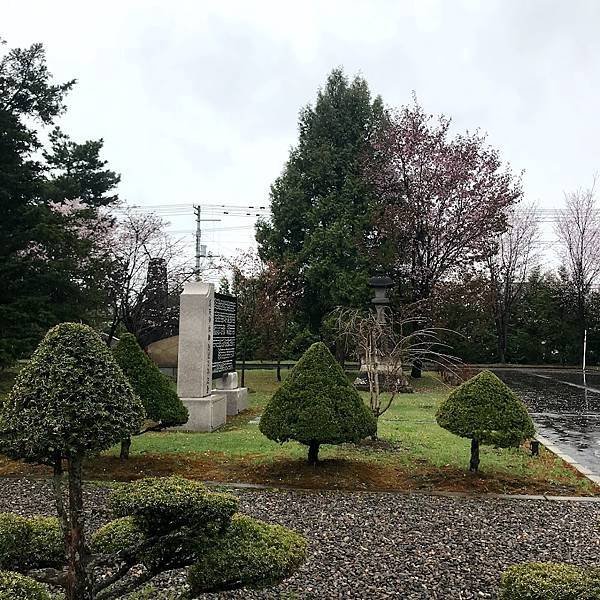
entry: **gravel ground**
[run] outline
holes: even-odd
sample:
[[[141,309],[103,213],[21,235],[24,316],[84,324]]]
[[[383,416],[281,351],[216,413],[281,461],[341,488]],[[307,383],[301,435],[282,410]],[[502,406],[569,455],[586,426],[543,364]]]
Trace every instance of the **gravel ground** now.
[[[242,511],[265,520],[280,523],[302,532],[309,540],[309,559],[298,574],[275,588],[261,591],[242,590],[204,597],[209,598],[261,598],[368,599],[391,598],[414,599],[448,599],[495,598],[500,573],[510,564],[536,560],[568,561],[581,564],[600,563],[600,503],[451,498],[421,495],[327,492],[257,491],[238,491]],[[49,486],[37,480],[0,480],[0,509],[28,514],[53,513]],[[109,519],[105,506],[108,489],[89,487],[85,498],[91,526],[95,527]],[[177,588],[185,581],[181,572],[172,572],[157,582],[161,586]]]

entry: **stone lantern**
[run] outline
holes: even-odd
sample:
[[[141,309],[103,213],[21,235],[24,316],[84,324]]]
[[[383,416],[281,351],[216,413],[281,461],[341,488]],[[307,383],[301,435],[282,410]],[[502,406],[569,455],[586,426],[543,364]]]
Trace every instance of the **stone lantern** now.
[[[385,312],[384,310],[385,306],[389,305],[390,301],[388,297],[388,290],[393,287],[394,284],[391,278],[384,276],[374,276],[368,279],[368,286],[374,291],[374,296],[371,301],[374,306],[377,313],[377,318],[380,323],[385,323]]]

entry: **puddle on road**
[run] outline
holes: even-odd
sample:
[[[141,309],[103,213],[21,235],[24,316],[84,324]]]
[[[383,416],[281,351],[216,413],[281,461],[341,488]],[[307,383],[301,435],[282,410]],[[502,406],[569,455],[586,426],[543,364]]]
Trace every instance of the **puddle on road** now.
[[[496,374],[518,394],[528,407],[539,433],[551,440],[577,461],[596,473],[600,473],[600,392],[577,388],[560,382],[559,378],[570,383],[582,385],[582,374],[558,372],[548,379],[548,371],[497,370]],[[587,385],[600,388],[600,375],[595,375],[591,378],[587,374],[586,379]],[[535,374],[540,374],[547,377],[539,377]]]
[[[554,378],[546,378],[547,372],[539,372],[546,377],[536,377],[536,371],[499,370],[495,373],[518,394],[528,406],[532,412],[541,413],[574,413],[583,414],[600,413],[600,393],[595,391],[580,389],[560,382]]]

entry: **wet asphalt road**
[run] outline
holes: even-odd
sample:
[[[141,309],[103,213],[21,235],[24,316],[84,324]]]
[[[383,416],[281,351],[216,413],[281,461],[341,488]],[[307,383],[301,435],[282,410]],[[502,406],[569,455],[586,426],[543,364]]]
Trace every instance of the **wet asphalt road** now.
[[[600,476],[600,373],[586,374],[585,383],[582,374],[574,371],[521,369],[497,369],[496,374],[512,388],[526,403],[539,433],[553,442],[576,461],[596,474]]]

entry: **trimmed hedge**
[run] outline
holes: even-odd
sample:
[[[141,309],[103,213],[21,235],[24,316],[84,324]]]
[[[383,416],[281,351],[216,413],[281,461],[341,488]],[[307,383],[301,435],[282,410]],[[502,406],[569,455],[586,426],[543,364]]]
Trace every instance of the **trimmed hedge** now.
[[[500,600],[600,600],[600,568],[585,568],[572,565],[557,563],[529,563],[510,567],[502,574],[499,596]]]
[[[136,523],[142,531],[153,535],[172,531],[181,527],[187,527],[193,530],[196,535],[213,535],[222,531],[227,527],[238,506],[238,500],[232,495],[208,492],[201,483],[175,476],[164,478],[146,478],[133,482],[115,490],[110,497],[111,507],[116,517],[134,517]]]
[[[52,328],[43,339],[29,361],[19,372],[14,386],[0,409],[0,452],[14,458],[35,462],[45,462],[50,458],[54,460],[57,452],[63,455],[89,455],[109,448],[140,428],[144,414],[143,407],[110,351],[96,333],[88,326],[72,323],[63,323]]]
[[[52,567],[59,567],[65,565],[65,556],[63,536],[59,521],[56,517],[36,517],[26,518],[13,513],[0,513],[0,568],[9,569]]]
[[[43,586],[34,580],[30,578],[20,574],[8,571],[0,571],[0,600],[51,600],[51,596]]]
[[[309,462],[316,462],[319,444],[338,444],[350,442],[357,442],[376,433],[377,427],[375,418],[326,346],[320,342],[314,344],[306,351],[268,403],[260,420],[259,429],[268,438],[282,443],[292,439],[309,446]]]
[[[134,517],[129,516],[116,519],[108,523],[101,527],[93,533],[91,540],[92,552],[100,554],[111,554],[116,553],[124,549],[132,547],[142,542],[145,536],[142,530],[136,522]]]
[[[146,412],[147,418],[166,427],[176,426],[186,423],[189,417],[188,411],[172,387],[168,378],[162,373],[154,362],[147,356],[138,343],[134,335],[126,333],[120,339],[114,350],[115,358],[143,404]]]
[[[211,591],[225,590],[234,587],[264,587],[273,585],[292,575],[306,559],[306,541],[300,534],[278,525],[271,525],[244,515],[236,514],[224,536],[210,542],[203,548],[198,549],[198,562],[188,569],[188,580],[193,595]]]
[[[27,551],[28,559],[31,565],[39,567],[56,567],[64,565],[65,561],[65,552],[63,532],[58,518],[54,517],[49,517],[38,516],[27,519],[29,528],[29,545]]]
[[[458,387],[441,404],[437,412],[436,418],[439,425],[456,435],[471,439],[477,439],[480,443],[503,447],[518,446],[523,440],[533,437],[535,433],[533,423],[523,402],[509,387],[490,371],[483,371]]]

